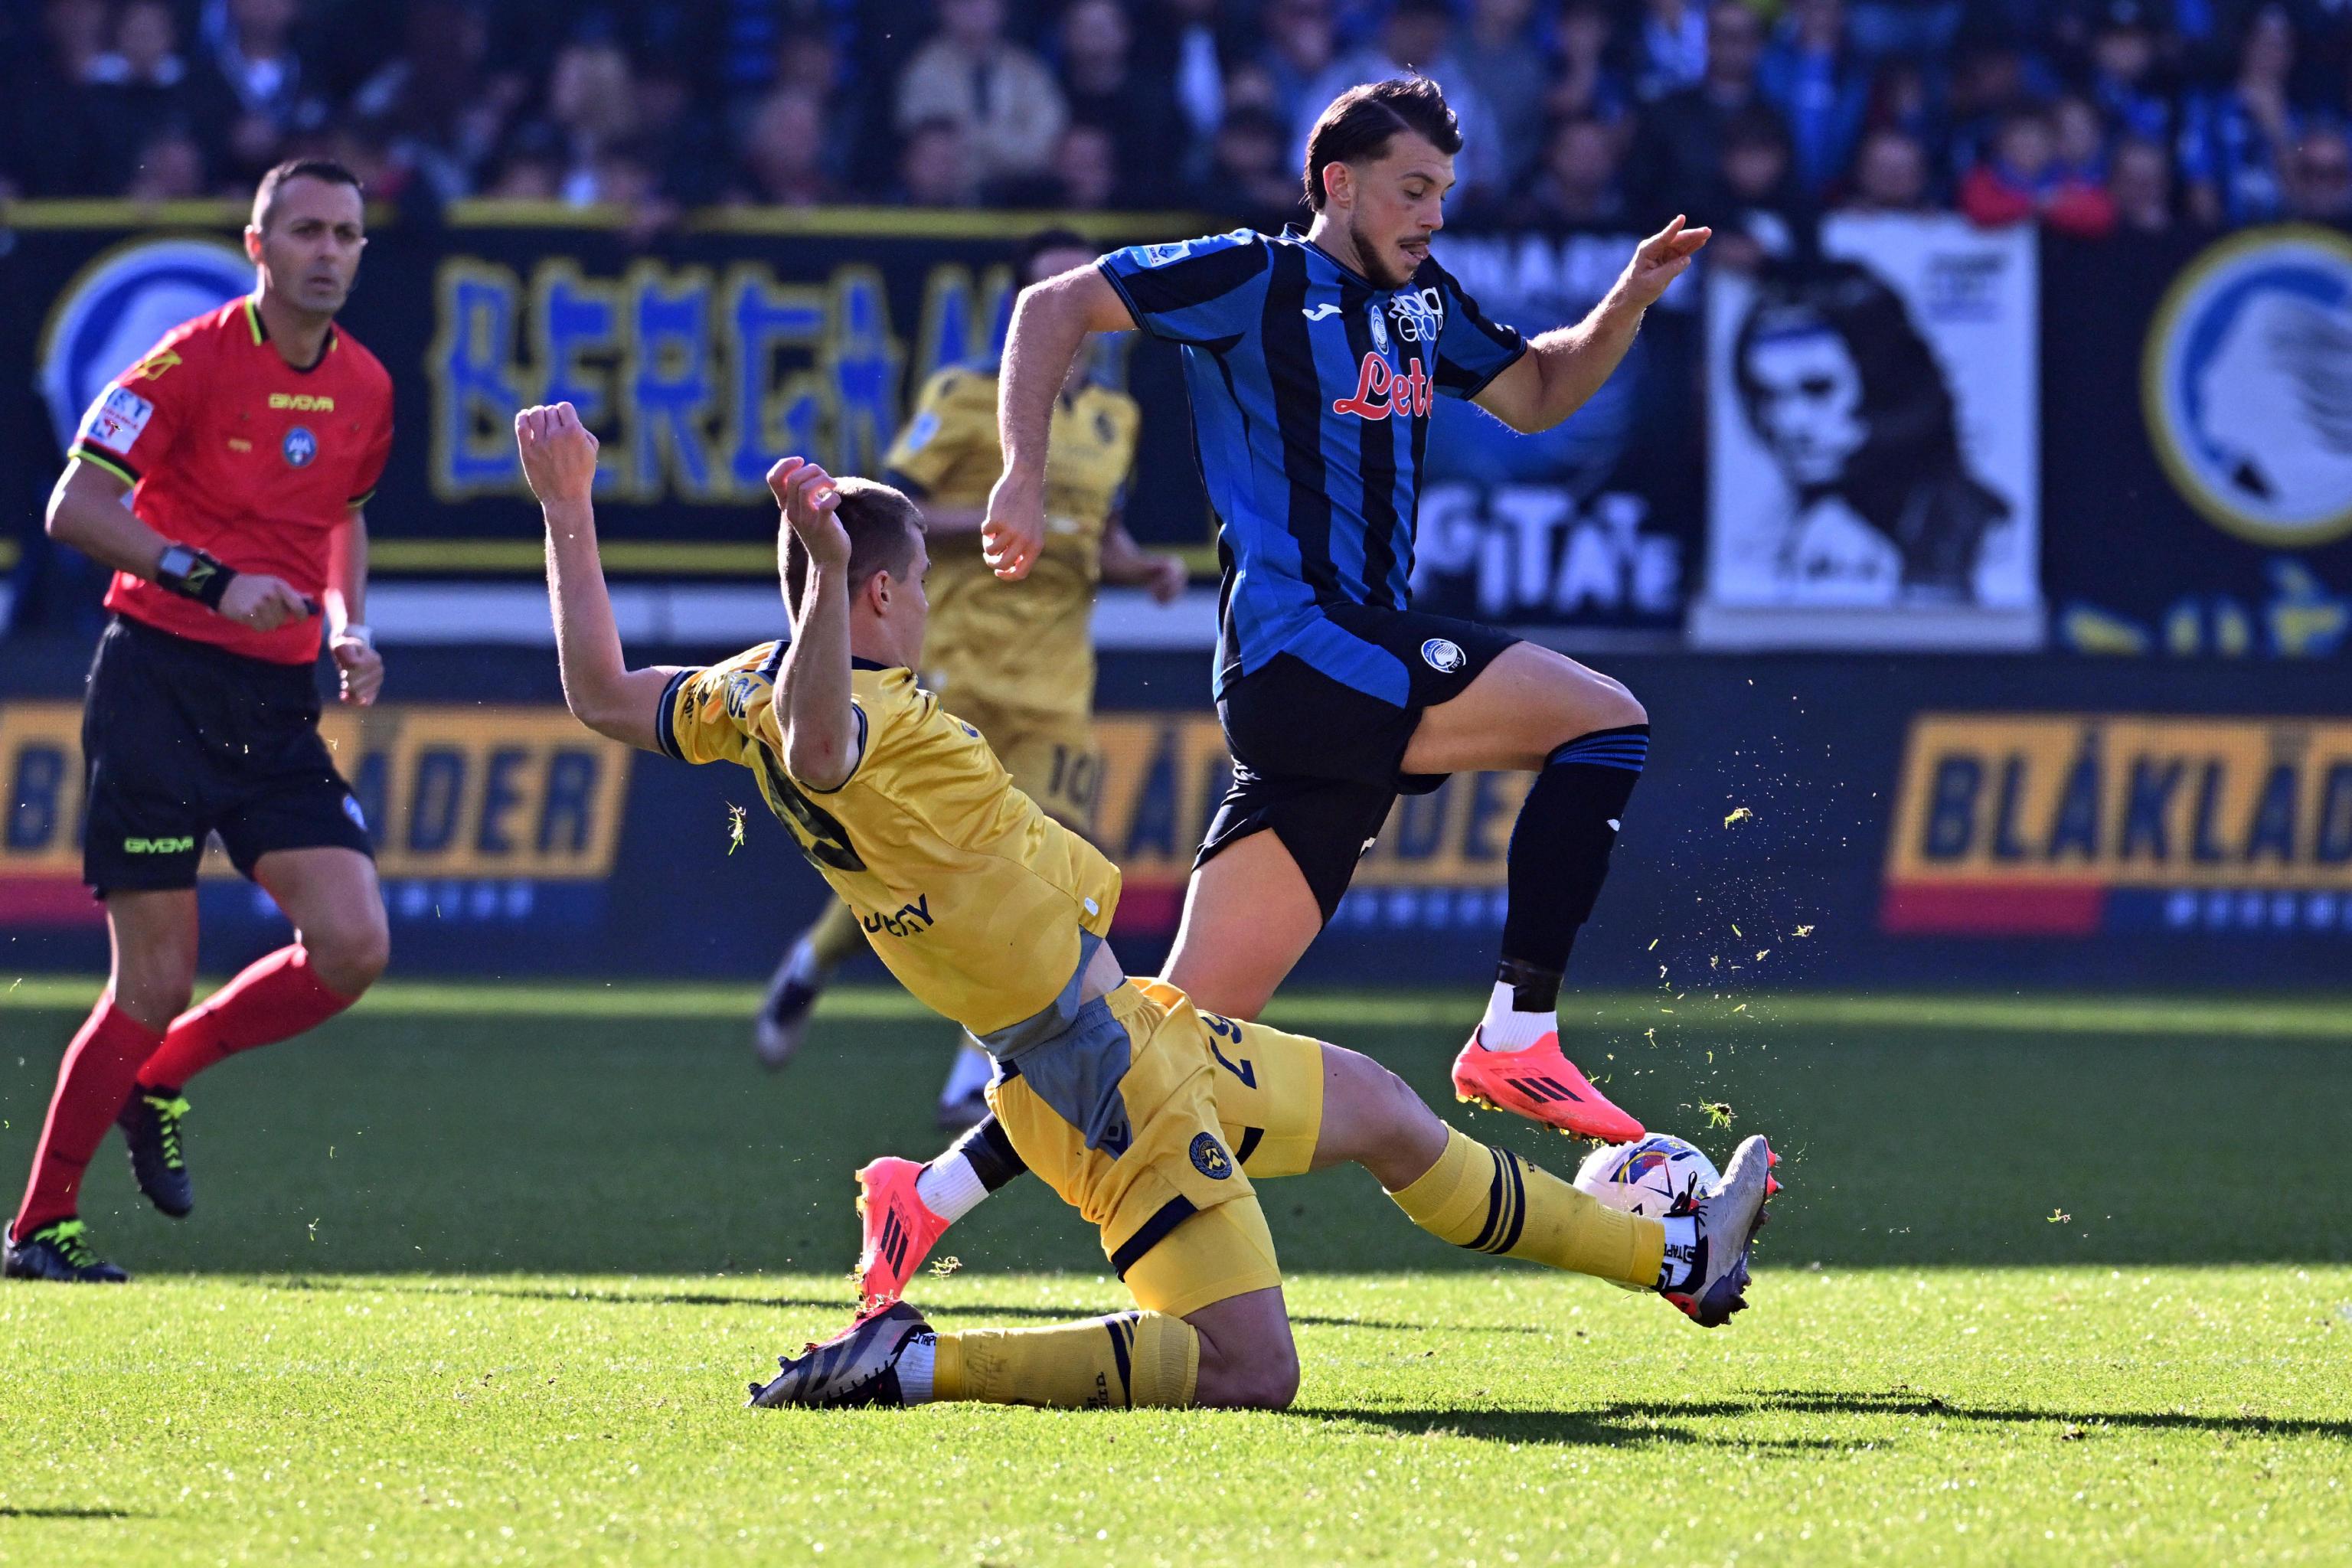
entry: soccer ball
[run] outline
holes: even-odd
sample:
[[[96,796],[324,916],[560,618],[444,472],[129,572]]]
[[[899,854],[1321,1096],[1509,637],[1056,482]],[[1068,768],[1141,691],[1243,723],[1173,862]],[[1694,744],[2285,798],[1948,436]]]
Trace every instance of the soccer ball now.
[[[1652,1134],[1632,1143],[1598,1148],[1583,1161],[1573,1181],[1574,1186],[1614,1209],[1654,1218],[1687,1214],[1696,1195],[1719,1183],[1719,1173],[1706,1155],[1696,1146],[1672,1135]]]

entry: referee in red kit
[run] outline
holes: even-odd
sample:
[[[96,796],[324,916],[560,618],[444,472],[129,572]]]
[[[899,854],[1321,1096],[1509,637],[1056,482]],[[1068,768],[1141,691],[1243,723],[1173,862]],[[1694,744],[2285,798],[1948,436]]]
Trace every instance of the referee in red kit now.
[[[94,1254],[76,1211],[82,1173],[111,1123],[123,1128],[139,1186],[168,1215],[188,1214],[193,1196],[181,1143],[186,1083],[226,1055],[302,1033],[352,1005],[388,962],[388,931],[362,815],[320,736],[316,663],[324,630],[347,703],[373,702],[383,672],[362,620],[367,541],[361,510],[386,462],[392,433],[390,377],[377,359],[332,323],[352,289],[365,240],[359,181],[337,163],[301,160],[276,167],[261,180],[243,241],[258,274],[254,293],[177,327],[105,389],[85,416],[47,511],[48,533],[116,569],[104,604],[113,612],[89,676],[82,735],[87,786],[84,878],[104,904],[113,951],[109,985],[65,1055],[21,1205],[5,1233],[5,1275],[61,1281],[121,1281],[126,1275]],[[216,832],[238,871],[263,886],[296,927],[296,942],[249,966],[200,1007],[189,1009],[197,956],[199,857]]]

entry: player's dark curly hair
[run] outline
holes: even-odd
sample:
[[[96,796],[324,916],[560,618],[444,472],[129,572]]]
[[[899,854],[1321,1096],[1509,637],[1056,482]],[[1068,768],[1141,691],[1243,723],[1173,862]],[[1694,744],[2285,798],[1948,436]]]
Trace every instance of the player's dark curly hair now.
[[[875,480],[851,476],[835,479],[840,500],[835,513],[848,535],[851,548],[846,590],[853,602],[876,574],[887,571],[897,580],[908,576],[926,524],[917,503],[898,489]],[[808,580],[809,558],[796,533],[783,524],[784,572],[788,611],[796,623]]]
[[[1350,163],[1376,159],[1384,153],[1391,139],[1399,132],[1417,132],[1449,157],[1460,152],[1463,144],[1456,116],[1447,104],[1437,82],[1418,74],[1353,87],[1339,96],[1319,116],[1308,137],[1305,174],[1306,196],[1310,206],[1318,213],[1326,205],[1325,172],[1332,163]]]

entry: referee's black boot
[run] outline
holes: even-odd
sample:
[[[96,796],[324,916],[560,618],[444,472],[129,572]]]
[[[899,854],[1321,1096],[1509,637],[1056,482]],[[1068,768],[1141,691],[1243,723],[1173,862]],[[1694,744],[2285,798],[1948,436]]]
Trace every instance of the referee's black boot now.
[[[129,1278],[122,1269],[97,1257],[87,1242],[85,1223],[78,1219],[66,1219],[38,1227],[21,1239],[15,1237],[12,1226],[0,1231],[0,1276],[66,1283],[122,1283]]]
[[[193,1184],[183,1155],[182,1122],[190,1106],[176,1089],[153,1090],[137,1088],[116,1120],[128,1143],[131,1168],[138,1186],[158,1210],[173,1218],[188,1215],[193,1206]]]

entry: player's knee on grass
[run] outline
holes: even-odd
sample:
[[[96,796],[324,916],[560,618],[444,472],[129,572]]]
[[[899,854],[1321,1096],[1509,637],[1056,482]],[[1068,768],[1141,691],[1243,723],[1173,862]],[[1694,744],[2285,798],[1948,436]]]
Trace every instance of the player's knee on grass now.
[[[1407,1083],[1381,1064],[1360,1053],[1326,1043],[1324,1047],[1324,1112],[1314,1160],[1317,1169],[1347,1162],[1363,1165],[1389,1190],[1400,1190],[1428,1171],[1447,1144],[1445,1124]]]
[[[1194,1404],[1203,1407],[1283,1409],[1296,1398],[1299,1379],[1298,1360],[1280,1289],[1248,1292],[1202,1309],[1185,1319],[1201,1338]]]

